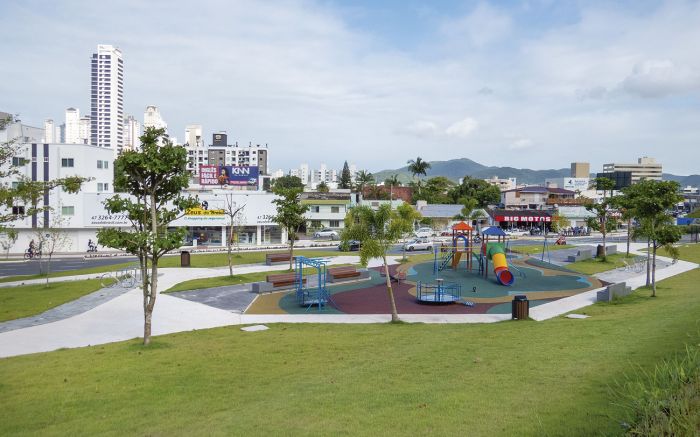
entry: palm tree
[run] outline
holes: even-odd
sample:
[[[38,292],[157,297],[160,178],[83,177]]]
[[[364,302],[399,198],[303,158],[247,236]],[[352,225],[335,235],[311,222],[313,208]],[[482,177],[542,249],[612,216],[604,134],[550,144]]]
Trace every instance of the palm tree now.
[[[356,175],[355,179],[355,183],[357,191],[362,192],[365,186],[370,185],[374,182],[374,176],[369,172],[365,170],[360,170]]]
[[[317,191],[320,193],[328,193],[330,190],[329,186],[327,185],[325,181],[323,181],[319,183],[317,187]]]
[[[393,174],[385,180],[384,184],[389,185],[390,189],[390,200],[394,200],[393,197],[393,187],[397,186],[401,186],[401,182],[399,178],[398,174]]]
[[[415,160],[411,160],[407,161],[408,166],[408,170],[412,173],[414,180],[418,175],[426,176],[427,170],[431,168],[431,163],[424,161],[421,157],[417,157]],[[419,193],[420,195],[420,186],[417,186]]]

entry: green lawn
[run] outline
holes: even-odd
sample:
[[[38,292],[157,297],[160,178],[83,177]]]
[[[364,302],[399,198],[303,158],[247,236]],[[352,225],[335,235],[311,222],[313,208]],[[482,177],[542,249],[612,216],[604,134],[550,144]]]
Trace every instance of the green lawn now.
[[[0,412],[0,435],[68,435],[72,434],[153,435],[475,435],[620,435],[623,413],[609,389],[637,366],[649,369],[664,358],[683,350],[685,343],[699,342],[700,300],[696,285],[700,280],[700,269],[659,283],[658,297],[652,299],[645,290],[614,303],[595,305],[578,311],[592,316],[584,321],[559,318],[543,322],[507,322],[495,324],[469,324],[271,325],[269,332],[245,333],[235,326],[158,337],[148,349],[133,341],[0,360]]]
[[[540,245],[522,245],[524,246],[517,245],[511,246],[511,250],[518,253],[530,255],[534,254],[538,254],[542,253],[543,245],[539,244]],[[576,247],[577,246],[567,244],[563,245],[548,244],[548,248],[550,251],[568,249]]]
[[[625,260],[629,263],[638,256],[631,255],[628,258],[625,253],[615,253],[617,254],[608,255],[605,263],[596,258],[579,261],[568,264],[564,267],[574,271],[585,274],[590,275],[610,270],[624,266],[623,260]]]
[[[227,255],[224,251],[223,253],[201,254],[195,254],[191,255],[191,267],[213,267],[228,266],[228,260]],[[50,277],[53,278],[77,275],[107,272],[122,269],[133,265],[137,262],[135,261],[106,266],[99,266],[81,269],[51,273]],[[247,252],[241,252],[234,255],[233,261],[235,265],[247,264],[264,263],[266,253],[273,253],[288,252],[283,250],[277,250],[273,251]],[[341,252],[336,250],[296,249],[294,255],[301,255],[309,257],[325,257],[345,255],[357,255],[357,252]],[[23,275],[0,278],[0,282],[11,282],[25,280],[45,278],[46,275]],[[180,267],[180,255],[174,256],[167,256],[161,259],[160,267]]]
[[[680,254],[679,258],[684,260],[689,261],[700,264],[700,243],[689,243],[687,244],[683,244],[678,246]],[[669,256],[664,249],[660,249],[657,251],[657,255],[662,256]]]
[[[0,288],[0,321],[12,320],[39,314],[47,310],[100,289],[102,284],[98,278],[93,280],[71,281],[50,284],[48,288],[44,284],[40,284]]]
[[[210,288],[231,285],[237,285],[254,282],[264,281],[269,274],[279,274],[290,273],[295,270],[279,270],[273,271],[257,272],[231,276],[227,275],[207,278],[196,279],[183,282],[177,284],[165,291],[165,293],[169,293],[183,291]],[[313,274],[318,271],[314,268],[306,268],[302,270],[304,275]],[[345,266],[350,264],[339,264],[337,265],[329,266],[329,268]]]

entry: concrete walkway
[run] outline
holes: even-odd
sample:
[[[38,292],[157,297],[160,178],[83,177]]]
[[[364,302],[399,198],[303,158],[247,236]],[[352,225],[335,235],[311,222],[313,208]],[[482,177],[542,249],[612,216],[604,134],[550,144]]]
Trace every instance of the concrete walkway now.
[[[0,333],[0,357],[4,357],[121,341],[142,336],[143,326],[142,295],[140,289],[133,289],[81,314],[56,322]],[[266,323],[382,323],[390,320],[390,315],[335,315],[310,313],[302,315],[249,315],[237,313],[161,293],[155,306],[152,333],[158,335],[232,325]],[[571,312],[594,303],[597,289],[532,308],[529,315],[536,320],[543,320]],[[491,323],[510,319],[510,314],[480,314],[446,315],[400,314],[401,319],[408,322],[437,323]],[[175,268],[161,269],[162,278],[159,274],[159,290],[166,290],[177,283],[192,279],[226,275],[227,267],[204,269],[187,269]],[[697,268],[697,264],[680,261],[656,272],[658,281]],[[288,266],[269,266],[255,265],[235,268],[238,274],[272,270],[285,270]],[[354,256],[341,256],[332,259],[331,264],[358,263],[360,258]],[[627,283],[634,288],[644,285],[645,274],[627,278]],[[380,265],[374,261],[369,267]],[[671,260],[659,258],[667,263]]]

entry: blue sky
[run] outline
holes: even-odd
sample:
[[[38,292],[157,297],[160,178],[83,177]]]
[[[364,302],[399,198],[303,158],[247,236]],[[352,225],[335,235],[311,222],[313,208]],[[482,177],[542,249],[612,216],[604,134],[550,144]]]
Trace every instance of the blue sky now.
[[[19,113],[25,121],[38,125],[46,118],[61,120],[66,106],[89,112],[89,58],[97,44],[114,44],[125,52],[125,112],[142,119],[146,104],[158,105],[172,135],[182,140],[186,123],[202,123],[207,137],[221,129],[240,143],[270,143],[272,167],[289,168],[304,162],[340,167],[345,159],[371,171],[402,166],[410,157],[437,160],[467,157],[487,165],[539,168],[566,168],[571,161],[590,161],[595,172],[606,162],[632,162],[642,155],[657,157],[667,171],[679,174],[700,173],[697,167],[700,146],[700,4],[696,1],[624,1],[614,2],[534,0],[490,2],[482,1],[419,2],[415,1],[178,1],[4,1],[0,3],[0,110]]]

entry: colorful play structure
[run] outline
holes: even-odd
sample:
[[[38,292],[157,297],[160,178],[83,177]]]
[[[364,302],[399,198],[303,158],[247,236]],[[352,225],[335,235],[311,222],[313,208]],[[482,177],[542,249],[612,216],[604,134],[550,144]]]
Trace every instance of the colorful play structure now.
[[[497,227],[490,227],[481,232],[481,245],[474,243],[474,231],[472,227],[463,221],[452,226],[452,246],[436,248],[435,253],[433,272],[436,278],[449,264],[454,271],[459,267],[460,261],[464,256],[467,272],[476,271],[488,279],[488,266],[490,261],[493,265],[493,270],[497,280],[501,285],[510,286],[514,283],[515,277],[510,270],[506,257],[507,245],[507,235],[503,230]],[[497,241],[489,241],[495,237]]]
[[[329,302],[335,306],[326,285],[327,271],[327,260],[309,258],[302,256],[295,256],[296,297],[297,303],[308,310],[317,305],[318,311],[322,311]],[[316,286],[310,286],[311,275],[307,276],[305,282],[303,273],[305,266],[317,269],[317,282]]]

